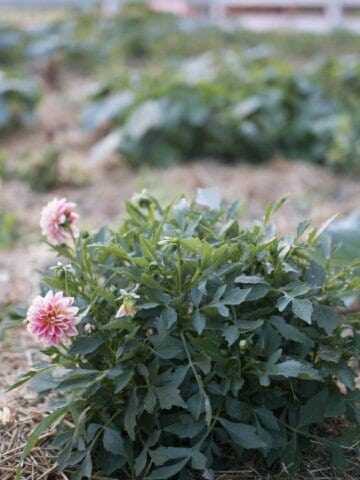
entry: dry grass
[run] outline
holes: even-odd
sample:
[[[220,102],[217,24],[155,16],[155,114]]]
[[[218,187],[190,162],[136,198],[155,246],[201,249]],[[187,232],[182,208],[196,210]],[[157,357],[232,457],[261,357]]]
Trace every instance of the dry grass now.
[[[6,371],[0,371],[0,480],[14,480],[17,468],[29,434],[45,415],[45,406],[26,385],[15,391],[5,392],[6,388],[12,383],[19,372],[26,370],[35,359],[38,354],[26,332],[19,331],[8,333],[0,344],[0,363],[7,366]],[[347,471],[340,473],[330,466],[330,456],[328,451],[323,445],[313,443],[311,452],[305,455],[300,472],[293,480],[360,480],[360,446],[356,446],[347,452],[349,467]],[[54,431],[48,431],[41,436],[38,443],[24,463],[22,475],[22,480],[70,480],[71,472],[57,472],[57,452],[51,445],[51,441]],[[248,456],[240,466],[235,458],[229,454],[228,459],[229,470],[216,472],[213,480],[277,480],[288,478],[285,470],[278,472],[271,472],[259,461],[258,457]],[[322,429],[330,435],[337,434],[344,425],[340,420],[323,424]],[[109,480],[101,475],[94,475],[91,480]]]
[[[0,425],[0,451],[3,452],[0,458],[0,480],[11,480],[15,478],[16,468],[30,432],[42,418],[42,414],[32,408],[21,406],[13,413],[7,423]],[[360,457],[358,449],[354,449],[347,454],[349,466],[346,472],[340,473],[330,466],[329,455],[326,449],[320,445],[314,445],[313,453],[306,455],[304,459],[300,473],[293,478],[293,480],[360,480]],[[71,472],[57,473],[57,452],[51,446],[51,438],[54,432],[50,431],[41,436],[40,440],[24,463],[22,474],[23,480],[70,480]],[[277,473],[272,473],[250,460],[245,465],[231,470],[216,472],[214,480],[277,480],[288,478],[285,471]],[[107,480],[106,476],[94,475],[91,480]]]

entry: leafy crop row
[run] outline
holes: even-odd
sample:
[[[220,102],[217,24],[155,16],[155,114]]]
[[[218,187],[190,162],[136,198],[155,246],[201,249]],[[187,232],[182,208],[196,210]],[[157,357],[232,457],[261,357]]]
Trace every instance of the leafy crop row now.
[[[58,423],[55,443],[60,449],[58,467],[75,469],[72,479],[90,478],[94,471],[117,479],[125,475],[144,480],[191,479],[206,469],[223,470],[227,468],[226,451],[241,462],[247,450],[252,450],[271,468],[294,472],[299,468],[302,452],[316,442],[326,444],[331,451],[333,463],[340,469],[345,467],[344,451],[359,442],[359,391],[355,389],[355,370],[348,364],[359,352],[358,316],[338,313],[345,296],[360,289],[359,278],[354,276],[351,264],[339,270],[328,260],[324,266],[314,261],[315,247],[320,231],[312,229],[303,239],[310,222],[302,222],[293,236],[278,237],[269,225],[270,217],[280,205],[268,205],[263,221],[244,229],[236,219],[236,203],[227,211],[221,210],[218,196],[211,190],[201,190],[198,196],[198,205],[182,200],[163,209],[154,198],[142,194],[126,204],[127,218],[117,231],[102,229],[96,234],[78,233],[73,203],[55,199],[43,210],[41,225],[55,251],[67,259],[66,263],[58,263],[44,280],[43,295],[35,298],[26,315],[29,330],[48,345],[44,352],[48,359],[32,367],[17,384],[30,380],[38,391],[53,396],[52,413],[41,422],[30,436],[22,458],[28,454],[43,431]],[[335,438],[322,435],[317,423],[345,416],[347,420],[348,432]],[[337,381],[347,387],[340,390]]]

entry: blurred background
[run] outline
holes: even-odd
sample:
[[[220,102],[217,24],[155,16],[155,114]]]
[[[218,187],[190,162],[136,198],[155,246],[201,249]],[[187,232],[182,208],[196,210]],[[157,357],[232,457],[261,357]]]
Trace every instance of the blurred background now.
[[[39,216],[42,206],[55,196],[77,202],[84,228],[99,228],[102,224],[115,225],[121,217],[123,200],[145,189],[165,202],[184,193],[192,197],[197,188],[217,187],[224,201],[241,200],[241,212],[244,224],[261,217],[266,204],[288,194],[289,200],[275,218],[280,233],[292,233],[298,222],[311,217],[315,226],[337,214],[338,218],[327,231],[342,247],[338,249],[339,264],[359,256],[360,234],[360,0],[152,0],[148,1],[92,0],[0,0],[0,320],[4,322],[15,304],[26,305],[37,287],[37,271],[54,262],[40,241]],[[4,339],[2,355],[10,355]]]
[[[122,201],[145,188],[165,202],[183,193],[192,196],[198,187],[218,187],[225,202],[241,199],[241,212],[245,224],[261,216],[266,203],[289,193],[289,200],[276,219],[281,233],[291,233],[299,221],[311,217],[316,225],[336,214],[347,217],[360,206],[360,0],[151,0],[147,1],[93,0],[0,0],[0,305],[27,300],[37,282],[34,270],[46,263],[46,247],[39,245],[39,213],[43,205],[56,195],[77,202],[84,227],[97,228],[104,224],[115,224],[121,216]],[[354,231],[360,231],[357,213],[350,216]]]
[[[298,223],[311,218],[315,227],[337,214],[337,218],[325,230],[321,242],[326,250],[333,241],[333,260],[340,269],[360,256],[360,0],[151,0],[147,1],[93,0],[0,0],[0,363],[5,367],[0,370],[0,452],[18,445],[0,464],[0,479],[11,480],[16,459],[31,429],[38,423],[43,406],[30,388],[4,393],[20,372],[28,369],[40,354],[25,328],[6,330],[17,318],[17,307],[26,307],[38,290],[39,271],[46,272],[57,260],[40,241],[39,215],[43,206],[55,196],[76,202],[82,228],[97,229],[104,225],[115,226],[121,221],[124,200],[145,189],[164,203],[184,194],[193,198],[198,188],[218,188],[224,203],[239,199],[241,220],[245,226],[262,217],[266,204],[287,194],[288,200],[274,218],[279,233],[293,234]],[[50,479],[48,463],[29,456],[29,479]],[[359,310],[359,297],[345,299],[348,308]]]

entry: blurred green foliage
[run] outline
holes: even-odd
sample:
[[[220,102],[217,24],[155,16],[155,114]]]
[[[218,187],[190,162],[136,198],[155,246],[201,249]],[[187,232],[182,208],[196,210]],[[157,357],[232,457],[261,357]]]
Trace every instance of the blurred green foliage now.
[[[0,250],[9,248],[18,237],[18,231],[17,218],[15,214],[4,209],[0,208]]]
[[[162,165],[175,161],[187,161],[197,157],[211,157],[229,161],[263,162],[277,155],[329,165],[339,171],[360,172],[360,66],[357,37],[340,31],[328,36],[274,33],[252,33],[237,29],[224,31],[192,19],[179,19],[169,14],[153,12],[140,2],[128,2],[117,16],[104,18],[97,13],[78,14],[31,32],[22,33],[18,29],[0,28],[0,55],[3,50],[9,63],[11,58],[40,67],[44,78],[54,84],[61,64],[88,74],[99,81],[99,87],[81,113],[81,122],[86,130],[102,134],[119,129],[117,149],[126,161],[135,166],[145,163]]]

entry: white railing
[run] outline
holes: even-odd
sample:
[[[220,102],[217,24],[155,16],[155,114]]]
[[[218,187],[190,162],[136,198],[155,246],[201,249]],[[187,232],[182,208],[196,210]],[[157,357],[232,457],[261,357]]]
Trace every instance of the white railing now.
[[[212,22],[223,25],[235,22],[244,27],[257,30],[272,29],[290,29],[310,31],[315,33],[329,31],[341,28],[348,29],[360,32],[360,0],[214,0],[209,3],[209,16]],[[352,9],[357,12],[353,15],[349,14]]]
[[[347,29],[360,33],[360,0],[165,0],[161,0],[161,3],[170,7],[172,3],[182,3],[188,6],[188,11],[204,16],[213,23],[226,28],[235,24],[253,30],[292,30],[309,31],[315,33],[327,32],[337,29]],[[101,5],[107,10],[115,10],[128,0],[0,0],[0,6],[36,8],[59,7],[70,7],[91,8],[96,5]],[[150,5],[155,0],[147,0]]]

